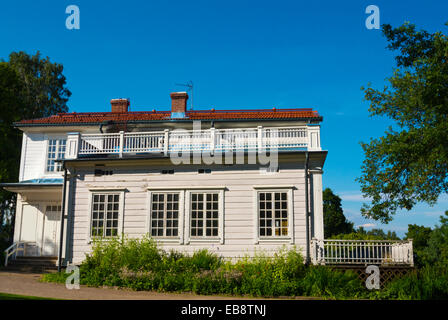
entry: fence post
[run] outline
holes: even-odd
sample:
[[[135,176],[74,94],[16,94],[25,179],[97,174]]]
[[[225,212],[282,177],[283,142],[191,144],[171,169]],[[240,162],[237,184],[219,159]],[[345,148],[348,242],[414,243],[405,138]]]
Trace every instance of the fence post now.
[[[164,132],[164,156],[168,156],[169,148],[169,129],[165,129]]]
[[[325,255],[324,240],[321,239],[317,241],[318,245],[317,248],[318,252],[318,263],[321,264],[325,264]]]
[[[78,132],[69,132],[67,135],[66,149],[65,156],[64,154],[65,159],[77,159],[80,146],[81,139],[80,141],[80,133]]]
[[[409,262],[412,267],[414,267],[413,250],[413,239],[409,239],[408,242],[409,240],[408,244],[409,248]]]
[[[262,146],[263,140],[263,128],[262,126],[258,126],[257,129],[257,144],[258,152],[259,154],[261,150],[263,145]]]
[[[320,143],[320,126],[316,125],[308,125],[307,128],[308,141],[307,142],[307,149],[310,150],[321,150]]]
[[[213,127],[211,128],[210,129],[210,141],[211,139],[210,148],[210,153],[212,154],[214,153],[215,145],[215,136],[216,132],[214,131],[217,130]]]
[[[317,239],[313,238],[311,240],[311,261],[313,265],[315,265],[317,260],[316,253],[316,240]]]
[[[124,143],[124,131],[120,131],[119,134],[120,134],[119,151],[119,156],[121,159],[123,155]]]

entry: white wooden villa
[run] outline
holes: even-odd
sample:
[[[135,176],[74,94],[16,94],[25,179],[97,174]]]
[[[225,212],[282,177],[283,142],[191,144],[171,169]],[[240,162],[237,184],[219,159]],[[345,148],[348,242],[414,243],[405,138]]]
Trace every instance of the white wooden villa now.
[[[91,249],[93,238],[106,238],[124,234],[130,237],[141,237],[149,233],[163,248],[192,252],[204,247],[224,257],[233,258],[262,251],[271,253],[285,246],[296,246],[310,262],[318,264],[393,264],[412,265],[412,243],[403,241],[348,241],[324,239],[322,192],[322,177],[327,151],[322,150],[320,142],[320,114],[310,109],[230,110],[189,111],[186,107],[188,96],[185,92],[171,93],[172,105],[171,111],[130,112],[128,99],[111,99],[111,112],[69,113],[39,119],[23,120],[14,125],[23,132],[23,139],[19,181],[1,185],[6,189],[18,194],[13,244],[7,250],[7,264],[28,256],[59,260],[60,265],[80,264]]]

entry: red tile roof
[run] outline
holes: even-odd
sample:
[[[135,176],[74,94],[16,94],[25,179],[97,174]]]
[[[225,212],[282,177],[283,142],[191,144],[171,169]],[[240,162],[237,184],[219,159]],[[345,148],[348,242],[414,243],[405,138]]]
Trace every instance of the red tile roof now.
[[[27,120],[23,120],[15,124],[16,126],[41,125],[68,125],[97,124],[108,121],[121,122],[143,122],[158,121],[181,120],[277,120],[303,120],[308,119],[317,121],[321,121],[322,119],[318,112],[311,109],[277,109],[246,110],[220,110],[222,111],[209,110],[187,111],[185,118],[172,119],[170,111],[127,112],[120,113],[114,112],[71,113],[62,113],[44,118]]]

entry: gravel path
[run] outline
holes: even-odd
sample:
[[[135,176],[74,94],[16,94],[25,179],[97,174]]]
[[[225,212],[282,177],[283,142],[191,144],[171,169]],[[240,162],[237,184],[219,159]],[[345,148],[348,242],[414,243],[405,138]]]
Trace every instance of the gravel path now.
[[[7,272],[0,271],[0,292],[4,293],[34,296],[49,298],[84,300],[204,300],[208,299],[219,300],[245,299],[241,298],[220,296],[208,296],[185,293],[180,294],[174,293],[165,293],[142,291],[135,291],[123,289],[105,288],[97,288],[81,286],[79,290],[74,289],[72,290],[67,289],[63,284],[40,282],[41,274],[31,274]]]
[[[29,274],[0,271],[0,292],[4,293],[43,297],[48,298],[71,299],[78,300],[219,300],[254,299],[250,298],[219,296],[214,295],[212,296],[198,295],[187,293],[165,293],[142,291],[134,291],[125,289],[103,288],[97,288],[81,286],[79,290],[69,290],[63,284],[40,282],[41,274]],[[295,298],[298,299],[314,299],[312,298]]]

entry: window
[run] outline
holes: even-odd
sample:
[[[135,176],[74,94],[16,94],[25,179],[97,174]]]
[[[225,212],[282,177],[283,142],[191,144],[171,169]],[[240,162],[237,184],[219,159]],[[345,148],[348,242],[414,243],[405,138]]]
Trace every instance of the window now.
[[[166,188],[154,186],[156,187],[148,187],[148,206],[147,227],[149,234],[159,242],[164,243],[177,243],[187,245],[191,243],[224,243],[224,199],[225,187],[221,186],[197,187],[168,187]]]
[[[276,191],[274,192],[258,192],[258,199],[259,235],[261,237],[275,237],[288,236],[288,192],[284,191]]]
[[[91,237],[112,237],[118,235],[119,214],[120,202],[120,196],[117,194],[96,193],[92,195],[92,206],[91,229]]]
[[[46,214],[46,219],[49,220],[53,220],[57,221],[60,220],[61,209],[61,205],[47,205],[46,208],[45,212]]]
[[[49,172],[57,172],[62,170],[62,164],[60,163],[55,162],[55,160],[62,159],[63,159],[65,155],[66,145],[66,140],[64,139],[49,139],[48,142],[47,158],[46,171]]]
[[[190,201],[191,205],[190,222],[190,237],[218,237],[219,233],[219,193],[201,192],[192,192]]]
[[[179,193],[152,193],[151,200],[151,235],[154,237],[177,237],[179,234]]]

